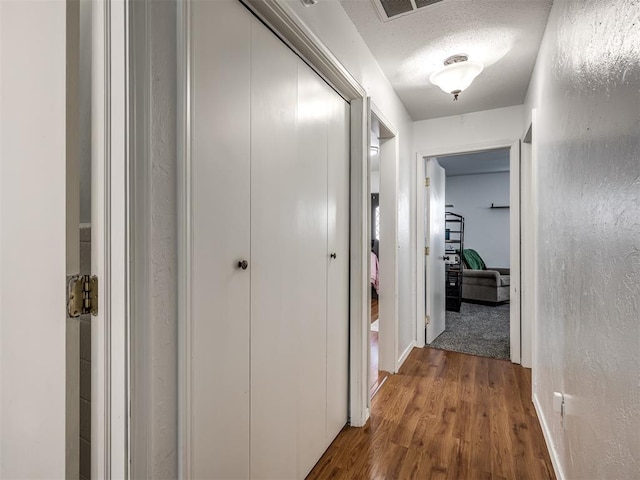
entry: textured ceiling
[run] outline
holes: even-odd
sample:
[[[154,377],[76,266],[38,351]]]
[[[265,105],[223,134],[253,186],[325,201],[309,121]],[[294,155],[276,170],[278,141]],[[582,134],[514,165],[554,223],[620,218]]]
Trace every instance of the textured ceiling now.
[[[467,154],[453,155],[438,157],[438,162],[445,170],[447,177],[456,176],[504,172],[508,172],[510,168],[510,148],[505,149],[499,149]]]
[[[420,9],[415,13],[385,22],[381,20],[371,0],[339,0],[380,65],[413,119],[420,120],[522,104],[524,99],[551,5],[553,0],[446,0]],[[428,81],[430,74],[441,67],[444,58],[458,53],[467,53],[470,59],[482,62],[486,68],[469,88],[463,92],[456,103],[453,98]]]

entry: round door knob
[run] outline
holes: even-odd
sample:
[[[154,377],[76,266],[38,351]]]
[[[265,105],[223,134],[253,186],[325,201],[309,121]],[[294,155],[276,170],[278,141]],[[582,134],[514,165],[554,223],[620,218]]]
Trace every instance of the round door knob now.
[[[330,256],[330,258],[335,259],[337,258],[337,254],[335,253],[331,253]]]
[[[243,269],[241,270],[246,270],[248,267],[248,263],[246,260],[242,260],[238,262],[238,268]]]

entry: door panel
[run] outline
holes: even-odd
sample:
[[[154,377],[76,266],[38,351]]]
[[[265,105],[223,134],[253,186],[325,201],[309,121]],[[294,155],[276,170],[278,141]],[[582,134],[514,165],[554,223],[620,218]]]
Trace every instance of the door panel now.
[[[445,252],[445,171],[439,164],[436,159],[428,159],[427,164],[427,176],[430,180],[430,184],[427,188],[428,215],[427,222],[430,253],[427,257],[427,313],[430,318],[430,322],[427,326],[427,344],[433,342],[445,329],[445,263],[443,259]]]
[[[325,450],[327,375],[327,243],[327,143],[328,115],[331,104],[327,85],[307,66],[298,59],[297,150],[296,167],[289,180],[289,187],[296,199],[295,241],[297,245],[295,271],[282,273],[294,275],[297,280],[296,290],[291,292],[291,299],[295,304],[297,321],[299,325],[297,373],[298,383],[298,478],[304,477],[312,468]],[[288,231],[279,234],[288,236]]]
[[[269,30],[236,2],[194,2],[193,49],[192,262],[193,273],[192,406],[193,478],[295,479],[305,477],[347,420],[348,346],[348,281],[349,107],[331,88]],[[247,271],[236,268],[239,259],[249,260]]]
[[[192,405],[193,409],[192,440],[193,478],[207,478],[244,479],[249,477],[249,391],[250,273],[253,268],[250,255],[250,117],[251,18],[238,2],[193,2],[193,89],[194,93],[192,134],[193,268],[192,296],[193,300],[193,380]],[[247,270],[239,269],[236,263],[245,259],[250,263]]]
[[[298,96],[297,59],[276,37],[257,21],[252,20],[252,40],[251,99],[252,103],[251,132],[252,167],[251,172],[251,238],[252,258],[251,281],[251,466],[252,478],[296,478],[298,447],[298,372],[299,350],[308,346],[299,344],[301,316],[313,313],[298,302],[298,297],[307,280],[302,268],[309,259],[303,231],[306,225],[313,228],[313,219],[308,216],[309,204],[303,192],[296,188],[297,176],[302,169],[297,160],[296,125]]]
[[[65,411],[66,303],[65,305],[66,274],[78,272],[66,270],[66,152],[66,24],[67,6],[65,1],[34,2],[2,1],[0,5],[0,96],[2,104],[0,111],[0,383],[0,478],[23,478],[36,479],[65,478],[65,423],[67,416],[79,413]],[[76,217],[69,229],[72,235],[80,235]],[[37,283],[37,302],[32,294]]]
[[[327,430],[325,447],[329,445],[347,422],[348,409],[347,400],[348,396],[349,312],[349,203],[349,105],[334,93],[330,91],[332,95],[328,134],[328,252],[337,254],[335,258],[328,258],[327,308]]]

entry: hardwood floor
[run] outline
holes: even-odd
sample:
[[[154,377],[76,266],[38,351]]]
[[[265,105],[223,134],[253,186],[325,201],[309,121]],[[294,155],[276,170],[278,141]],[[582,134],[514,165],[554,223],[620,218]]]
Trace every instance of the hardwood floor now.
[[[378,299],[371,298],[371,320],[372,324],[376,319],[377,321],[379,313],[378,306]]]
[[[379,388],[385,380],[389,372],[379,371],[379,362],[378,331],[370,331],[370,370],[369,368],[370,376],[370,396],[373,397],[377,392]],[[371,323],[374,323],[378,318],[378,299],[371,299]]]
[[[345,427],[309,475],[307,479],[384,479],[388,480],[429,479],[473,480],[480,479],[529,479],[534,480],[555,479],[551,463],[531,398],[531,372],[510,362],[427,348],[414,349],[397,375],[390,376],[373,399],[371,417],[364,428]]]
[[[370,340],[371,344],[370,353],[371,358],[370,363],[370,395],[372,399],[379,389],[379,388],[384,382],[390,373],[379,370],[379,357],[378,336],[378,332],[372,331],[370,333]]]

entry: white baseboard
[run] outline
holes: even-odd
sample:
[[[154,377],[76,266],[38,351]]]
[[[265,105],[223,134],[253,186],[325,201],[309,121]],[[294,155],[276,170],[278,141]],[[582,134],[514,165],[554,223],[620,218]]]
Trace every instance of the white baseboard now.
[[[416,341],[414,339],[409,345],[406,350],[405,350],[397,361],[395,371],[398,372],[400,368],[405,361],[412,350],[416,345]]]
[[[557,480],[565,480],[564,472],[561,467],[557,452],[554,446],[549,428],[545,416],[543,416],[541,407],[535,392],[532,396],[533,398],[533,402],[541,427],[545,441],[551,460]]]

